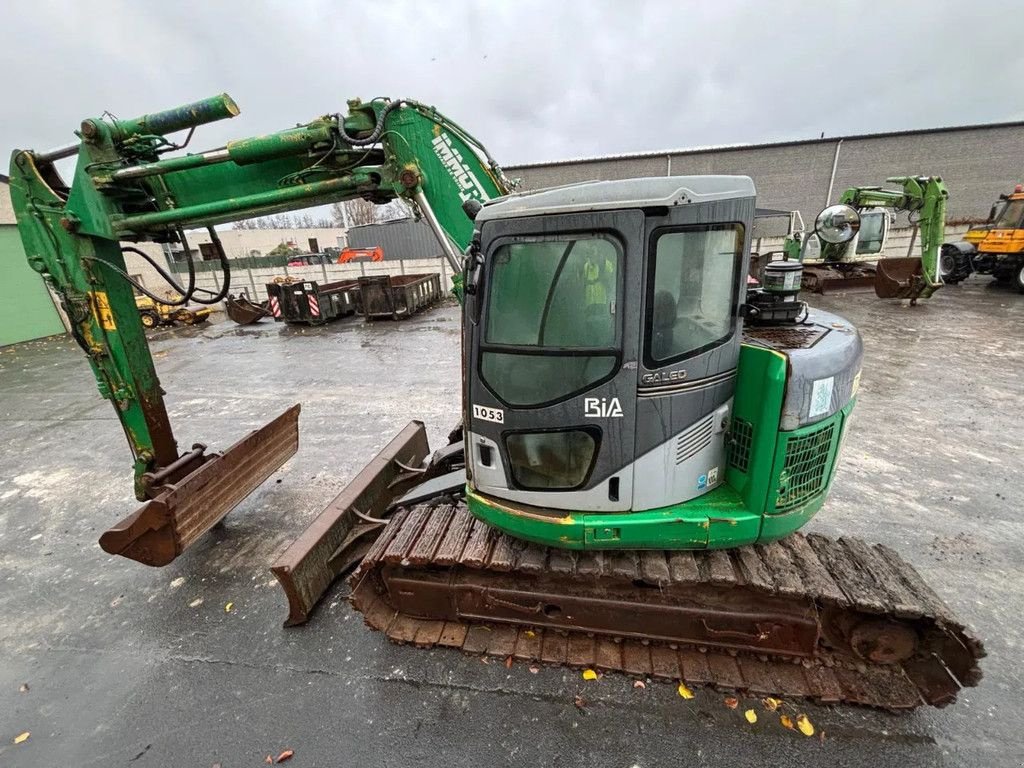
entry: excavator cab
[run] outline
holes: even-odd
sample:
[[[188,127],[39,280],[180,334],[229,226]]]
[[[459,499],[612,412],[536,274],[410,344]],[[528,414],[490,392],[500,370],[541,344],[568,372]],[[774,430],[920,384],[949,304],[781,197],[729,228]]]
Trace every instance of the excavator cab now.
[[[708,545],[709,527],[696,515],[689,524],[666,527],[640,515],[606,528],[591,523],[591,516],[651,510],[685,502],[715,490],[725,481],[725,442],[740,346],[738,307],[745,289],[754,198],[753,184],[745,177],[671,177],[591,184],[527,195],[485,205],[476,220],[483,263],[466,332],[468,390],[465,441],[470,510],[501,527],[545,543],[551,540],[543,525],[529,526],[531,509],[576,520],[559,532],[562,546],[594,548]]]

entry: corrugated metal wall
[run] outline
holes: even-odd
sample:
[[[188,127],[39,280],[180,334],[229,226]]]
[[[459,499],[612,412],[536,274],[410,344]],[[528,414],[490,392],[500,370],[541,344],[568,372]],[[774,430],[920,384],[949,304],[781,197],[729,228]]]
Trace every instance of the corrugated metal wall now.
[[[644,154],[630,157],[573,160],[540,165],[509,166],[505,170],[510,177],[521,179],[526,190],[588,180],[688,174],[739,174],[752,176],[758,191],[758,206],[800,211],[805,221],[812,219],[825,203],[838,144],[839,154],[832,194],[832,201],[848,186],[881,185],[888,176],[923,174],[942,176],[950,190],[949,219],[984,219],[997,196],[1024,180],[1024,122],[827,139],[731,148]]]
[[[7,183],[0,181],[0,346],[36,339],[65,332],[64,326],[41,276],[28,266],[10,202]]]
[[[383,248],[385,260],[406,259],[420,259],[442,255],[442,249],[433,233],[425,222],[412,220],[399,220],[391,222],[354,227],[348,230],[348,246],[352,248],[370,248],[379,246]]]

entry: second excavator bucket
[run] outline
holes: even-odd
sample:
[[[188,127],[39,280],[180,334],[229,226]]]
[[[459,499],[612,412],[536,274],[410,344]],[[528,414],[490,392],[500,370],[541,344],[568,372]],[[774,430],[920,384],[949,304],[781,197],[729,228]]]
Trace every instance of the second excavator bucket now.
[[[914,299],[918,297],[924,287],[922,262],[920,258],[908,257],[904,258],[888,258],[880,259],[877,263],[874,286],[876,295],[881,298]]]
[[[123,556],[151,566],[163,566],[170,563],[236,506],[297,452],[298,444],[298,417],[301,406],[295,405],[268,424],[244,437],[223,453],[202,456],[202,463],[195,469],[179,479],[160,485],[153,498],[136,511],[102,534],[99,543],[106,552]]]

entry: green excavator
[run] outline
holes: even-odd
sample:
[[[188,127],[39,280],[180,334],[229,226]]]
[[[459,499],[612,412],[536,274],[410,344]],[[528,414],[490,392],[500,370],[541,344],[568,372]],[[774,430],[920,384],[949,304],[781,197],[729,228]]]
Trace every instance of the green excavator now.
[[[844,190],[837,204],[851,206],[858,212],[859,226],[853,238],[843,243],[825,243],[814,232],[805,238],[799,233],[790,234],[784,249],[794,245],[804,263],[803,289],[823,294],[836,288],[874,287],[877,296],[889,299],[907,298],[912,303],[931,295],[945,283],[940,255],[944,239],[948,190],[940,176],[901,176],[887,178],[885,182],[900,186],[897,190],[874,186],[852,187]],[[914,231],[908,253],[919,243],[920,256],[883,257],[894,217],[898,213],[907,213]]]
[[[176,243],[189,261],[184,283],[157,265],[181,302],[218,303],[230,288],[230,266],[214,227],[223,222],[356,198],[385,203],[401,196],[431,226],[454,270],[454,292],[463,302],[462,414],[446,445],[431,453],[422,423],[412,422],[382,450],[272,566],[289,599],[289,624],[302,623],[334,578],[353,569],[351,601],[370,624],[396,641],[707,683],[753,692],[899,709],[949,703],[962,685],[977,685],[983,648],[911,566],[884,545],[797,532],[821,507],[829,492],[861,377],[862,341],[849,322],[801,302],[799,258],[765,263],[759,289],[747,288],[751,231],[756,214],[754,182],[743,176],[670,177],[587,183],[518,194],[479,141],[433,108],[410,100],[350,101],[347,112],[204,152],[180,154],[197,126],[238,114],[232,99],[224,95],[135,119],[94,118],[83,121],[74,144],[47,152],[16,150],[11,159],[11,193],[28,260],[58,292],[104,396],[111,400],[131,446],[140,508],[100,537],[104,551],[162,566],[178,556],[294,454],[298,444],[298,404],[221,453],[200,444],[178,451],[135,303],[123,254],[141,240]],[[218,294],[197,289],[186,230],[206,226],[224,274]],[[849,243],[861,225],[856,209],[838,204],[819,215],[814,232],[825,243]],[[54,164],[78,155],[72,185],[64,184]],[[908,280],[904,298],[927,294],[927,282]],[[182,145],[167,137],[188,130]]]

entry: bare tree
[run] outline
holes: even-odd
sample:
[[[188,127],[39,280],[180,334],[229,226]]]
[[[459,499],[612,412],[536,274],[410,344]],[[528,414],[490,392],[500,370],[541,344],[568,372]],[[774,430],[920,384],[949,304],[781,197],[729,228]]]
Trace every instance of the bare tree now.
[[[412,214],[408,205],[404,200],[396,199],[384,205],[380,205],[361,199],[356,199],[340,203],[336,203],[332,206],[331,213],[334,220],[338,226],[352,227],[385,222],[398,219],[411,218]]]
[[[313,217],[310,213],[298,214],[290,214],[286,213],[238,221],[233,223],[233,228],[240,230],[273,229],[299,229],[332,228],[339,226],[332,219],[324,217]]]

